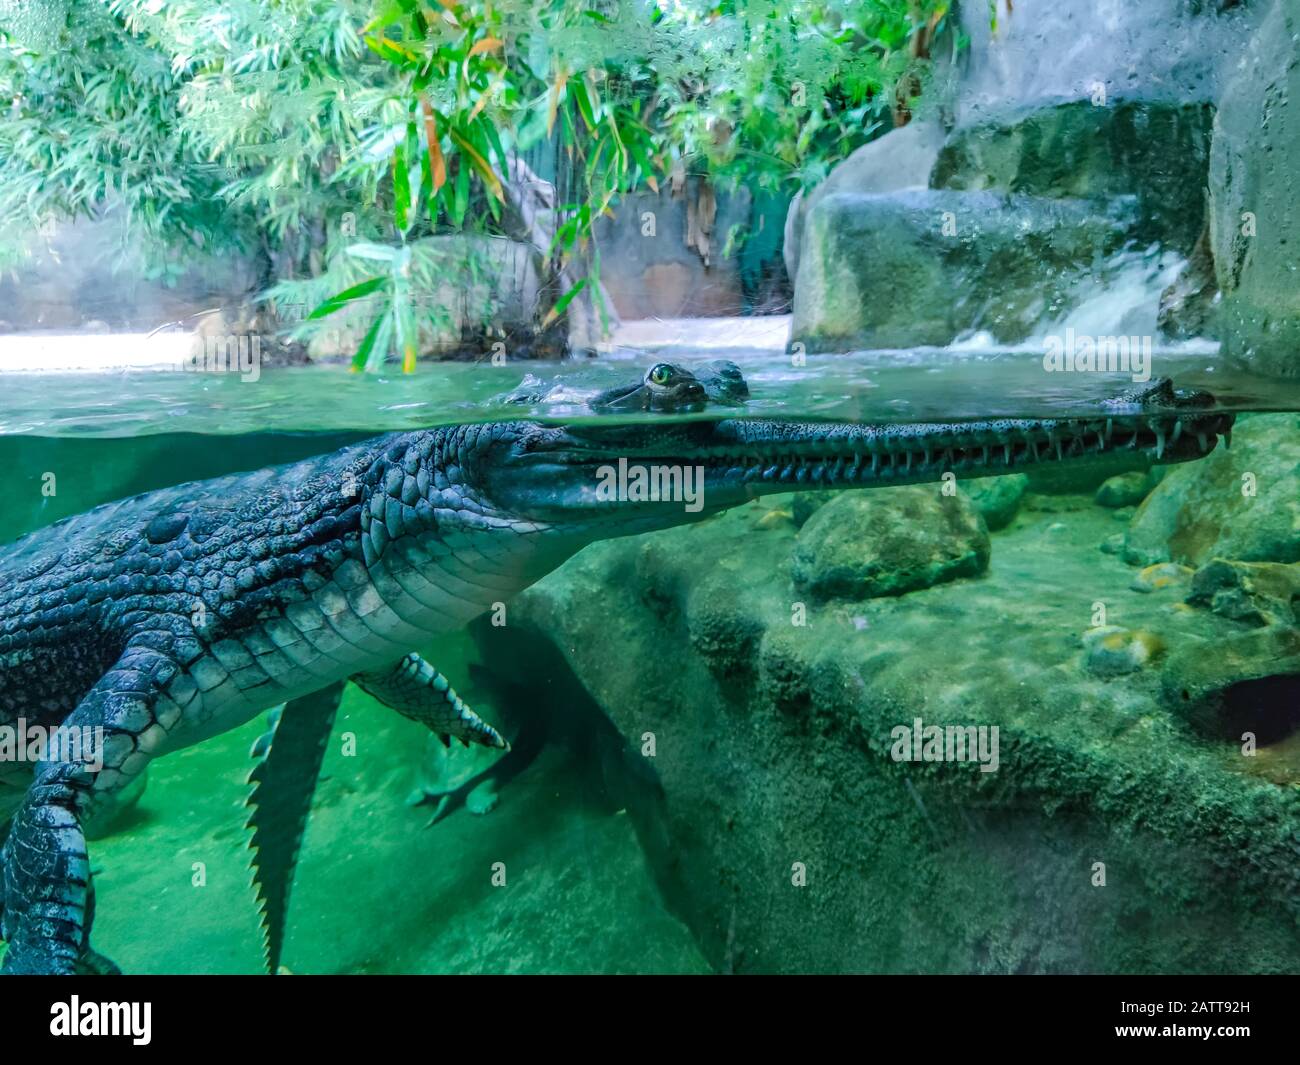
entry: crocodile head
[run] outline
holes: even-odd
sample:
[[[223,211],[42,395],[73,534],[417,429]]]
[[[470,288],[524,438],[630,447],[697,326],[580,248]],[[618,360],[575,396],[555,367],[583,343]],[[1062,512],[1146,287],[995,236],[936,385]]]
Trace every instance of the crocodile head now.
[[[659,363],[652,366],[637,382],[608,389],[592,399],[592,407],[599,410],[622,411],[698,411],[706,405],[709,397],[702,382],[689,369],[670,363]]]
[[[941,481],[948,473],[960,480],[1027,470],[1038,464],[1090,465],[1109,473],[1200,458],[1215,448],[1219,435],[1231,432],[1232,415],[1214,411],[1209,394],[1177,391],[1165,380],[1099,405],[1094,416],[1063,419],[1000,419],[947,423],[887,423],[799,422],[738,418],[694,422],[588,423],[560,426],[517,421],[482,427],[475,457],[462,463],[462,471],[485,510],[597,539],[686,523],[762,495],[799,489],[886,486]]]

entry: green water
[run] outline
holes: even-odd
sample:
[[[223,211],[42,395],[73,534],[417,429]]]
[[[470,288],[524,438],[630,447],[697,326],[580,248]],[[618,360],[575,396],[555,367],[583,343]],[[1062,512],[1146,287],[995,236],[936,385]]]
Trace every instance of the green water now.
[[[433,740],[350,685],[328,748],[292,896],[283,964],[290,972],[1281,971],[1299,964],[1292,832],[1300,831],[1300,739],[1279,702],[1295,698],[1300,637],[1284,623],[1255,627],[1186,605],[1187,576],[1140,595],[1131,588],[1139,568],[1097,548],[1136,521],[1134,509],[1098,506],[1095,483],[1031,484],[1010,524],[991,532],[992,561],[984,574],[881,598],[808,601],[805,624],[792,623],[792,560],[803,536],[800,496],[775,496],[694,527],[594,545],[522,596],[506,629],[480,624],[422,651],[484,717],[506,728],[532,716],[546,720],[546,745],[483,814],[464,809],[428,828],[432,807],[407,805]],[[99,503],[157,487],[300,459],[384,430],[528,414],[563,419],[575,409],[553,404],[524,409],[493,401],[519,384],[524,372],[585,391],[623,381],[649,363],[646,358],[558,365],[434,365],[411,377],[369,378],[323,370],[267,370],[258,382],[191,374],[1,378],[0,501],[6,540]],[[97,894],[96,946],[130,972],[253,973],[263,964],[243,805],[259,721],[153,764],[145,793],[91,849]],[[1078,412],[1133,383],[1111,376],[1047,375],[1027,352],[951,357],[815,358],[802,368],[773,353],[740,356],[753,394],[744,412],[758,417],[932,419]],[[1280,456],[1278,467],[1253,470],[1265,482],[1300,470],[1298,389],[1229,373],[1211,354],[1182,353],[1155,364],[1181,387],[1209,388],[1224,408],[1255,413],[1244,454]],[[1000,772],[950,775],[889,760],[890,728],[918,717],[999,724],[1005,737]],[[1259,753],[1241,758],[1236,737],[1179,714],[1176,692],[1189,659],[1246,655],[1259,668],[1216,680],[1231,732],[1243,721],[1262,736]],[[1098,601],[1108,605],[1110,623],[1160,638],[1157,663],[1124,675],[1098,676],[1081,667],[1080,638]],[[1286,507],[1276,502],[1243,521],[1273,527]],[[1284,686],[1230,694],[1273,670]],[[1223,466],[1224,492],[1235,491],[1239,470]]]
[[[525,378],[539,381],[541,393],[560,383],[574,393],[594,392],[632,380],[656,360],[647,353],[624,353],[620,356],[560,363],[445,362],[424,364],[415,375],[358,375],[339,367],[265,369],[252,381],[233,373],[203,374],[134,371],[112,374],[1,374],[0,434],[97,438],[183,432],[226,435],[263,432],[390,431],[457,422],[538,416],[563,419],[590,413],[571,398],[528,405],[503,401]],[[952,420],[1005,416],[1061,416],[1090,413],[1095,402],[1137,385],[1132,375],[1117,373],[1045,373],[1040,350],[880,352],[794,358],[787,353],[741,349],[686,356],[676,352],[658,357],[690,363],[720,357],[732,358],[742,368],[751,390],[745,416],[873,420]],[[1149,378],[1171,377],[1178,387],[1208,389],[1229,410],[1289,410],[1300,406],[1300,384],[1245,375],[1225,365],[1214,351],[1187,347],[1155,351]]]

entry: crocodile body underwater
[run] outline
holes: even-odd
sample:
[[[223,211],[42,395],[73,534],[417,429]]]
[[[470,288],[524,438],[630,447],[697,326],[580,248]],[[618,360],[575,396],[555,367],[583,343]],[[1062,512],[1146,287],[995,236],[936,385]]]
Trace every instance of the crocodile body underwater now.
[[[243,724],[267,709],[353,680],[382,702],[442,735],[499,746],[502,738],[467,707],[436,669],[410,651],[506,601],[594,541],[682,525],[768,493],[922,483],[1019,471],[1035,463],[1094,463],[1118,470],[1201,458],[1231,429],[1232,416],[1212,411],[1212,396],[1177,392],[1162,383],[1099,407],[1095,416],[1062,420],[1011,419],[950,424],[800,423],[739,418],[561,426],[528,421],[457,425],[386,435],[304,462],[172,487],[95,508],[0,547],[0,726],[56,728],[87,739],[80,752],[69,742],[33,763],[0,762],[0,779],[19,797],[15,808],[0,810],[0,826],[9,819],[0,905],[7,972],[61,973],[112,968],[88,946],[94,904],[82,823],[156,758]],[[659,472],[660,487],[695,478],[701,507],[689,510],[670,490],[609,498],[597,488],[615,466]]]

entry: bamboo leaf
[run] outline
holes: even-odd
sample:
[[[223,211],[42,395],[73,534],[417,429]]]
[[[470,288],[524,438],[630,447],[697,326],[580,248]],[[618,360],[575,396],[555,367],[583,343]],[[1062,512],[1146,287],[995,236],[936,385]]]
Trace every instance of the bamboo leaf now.
[[[561,97],[568,79],[568,71],[562,68],[557,73],[556,79],[552,86],[548,102],[547,121],[546,128],[548,138],[553,129]]]
[[[377,320],[376,339],[363,364],[366,371],[373,372],[380,369],[387,357],[391,343],[392,333],[392,317],[387,307]]]
[[[446,182],[446,165],[441,149],[435,114],[427,97],[421,97],[421,106],[428,148],[428,157],[433,191],[435,196]]]
[[[548,327],[563,314],[574,299],[586,285],[587,279],[582,278],[558,299],[556,303],[547,313],[543,321],[543,328]]]
[[[354,372],[359,372],[366,369],[370,354],[375,345],[378,333],[387,317],[386,313],[377,316],[371,325],[353,357],[349,368]]]
[[[398,253],[398,249],[392,247],[366,242],[361,242],[349,246],[346,251],[355,257],[375,261],[391,263]]]
[[[589,131],[594,131],[597,122],[586,83],[582,79],[577,79],[573,82],[572,89],[573,95],[584,123]]]
[[[448,132],[451,138],[468,158],[474,169],[478,174],[491,195],[500,200],[504,200],[504,193],[500,180],[487,161],[466,138],[453,128]]]
[[[457,169],[451,215],[451,220],[454,226],[460,228],[468,206],[469,168],[462,159]]]
[[[397,229],[404,234],[409,229],[411,200],[411,190],[405,145],[400,143],[394,151],[393,161],[394,216]]]
[[[308,320],[318,320],[336,312],[348,303],[371,294],[381,288],[385,283],[387,279],[383,277],[375,277],[360,283],[330,297],[324,301],[308,315]]]
[[[394,300],[392,312],[398,348],[402,355],[402,373],[412,373],[416,370],[417,347],[417,330],[414,313],[408,298],[404,292],[401,298]]]
[[[471,57],[499,49],[503,48],[503,41],[497,38],[489,37],[477,41],[469,51],[468,55]]]

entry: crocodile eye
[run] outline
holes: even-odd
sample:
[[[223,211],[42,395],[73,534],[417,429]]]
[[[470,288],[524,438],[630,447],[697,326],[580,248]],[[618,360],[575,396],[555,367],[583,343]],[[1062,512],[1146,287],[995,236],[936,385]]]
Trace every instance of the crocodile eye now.
[[[668,384],[673,374],[673,368],[667,364],[656,364],[649,372],[648,376],[651,383],[662,386]]]

